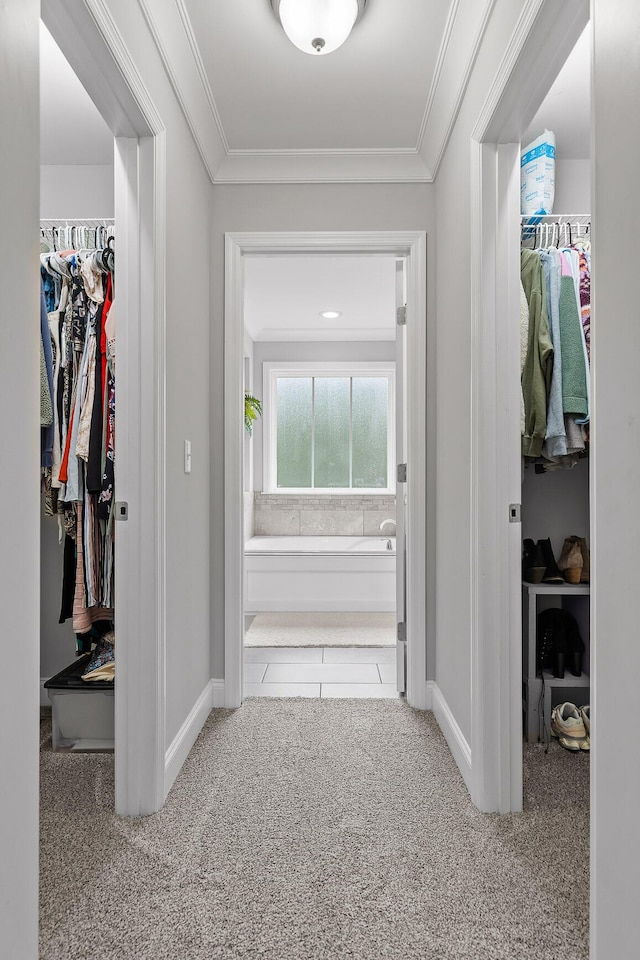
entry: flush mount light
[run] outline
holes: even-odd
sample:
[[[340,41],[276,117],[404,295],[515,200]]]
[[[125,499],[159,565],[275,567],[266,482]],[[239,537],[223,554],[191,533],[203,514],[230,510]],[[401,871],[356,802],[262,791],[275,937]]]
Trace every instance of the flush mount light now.
[[[274,13],[291,42],[304,52],[313,55],[323,55],[334,51],[344,43],[356,22],[362,17],[368,0],[270,0]]]
[[[326,319],[336,319],[342,316],[342,312],[338,311],[328,310],[320,313],[320,316]]]

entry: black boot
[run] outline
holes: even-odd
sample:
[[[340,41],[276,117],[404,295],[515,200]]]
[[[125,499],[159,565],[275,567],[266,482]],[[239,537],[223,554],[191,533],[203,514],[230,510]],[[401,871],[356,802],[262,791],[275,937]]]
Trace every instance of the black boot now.
[[[532,539],[525,539],[523,542],[523,559],[522,563],[523,571],[523,579],[531,583],[540,583],[545,573],[545,562],[542,550],[539,543],[537,546]]]
[[[545,573],[543,577],[543,582],[548,583],[564,583],[564,578],[559,569],[556,563],[550,539],[548,538],[543,540],[539,540],[537,546],[541,549],[546,569]]]

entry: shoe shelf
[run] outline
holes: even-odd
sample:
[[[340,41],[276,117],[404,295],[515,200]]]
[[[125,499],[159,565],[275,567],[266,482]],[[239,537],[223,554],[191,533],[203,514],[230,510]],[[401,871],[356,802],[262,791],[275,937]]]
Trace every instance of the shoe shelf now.
[[[566,671],[564,678],[557,678],[548,670],[539,675],[536,670],[538,598],[549,597],[566,598],[572,605],[572,598],[576,598],[577,603],[589,604],[590,584],[546,583],[533,584],[523,580],[523,632],[523,706],[525,737],[530,742],[536,742],[544,738],[544,727],[550,728],[550,722],[554,691],[560,689],[574,691],[572,699],[580,705],[589,703],[590,678],[587,671],[576,677]],[[584,638],[587,651],[589,646],[588,634]],[[588,665],[589,659],[586,654],[585,659]],[[588,621],[588,605],[586,611]]]

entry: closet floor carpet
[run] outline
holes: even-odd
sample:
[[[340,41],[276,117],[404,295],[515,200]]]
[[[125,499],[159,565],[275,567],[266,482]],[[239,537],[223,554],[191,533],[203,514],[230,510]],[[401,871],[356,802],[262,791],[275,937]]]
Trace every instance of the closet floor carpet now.
[[[160,814],[126,821],[113,815],[113,756],[52,753],[49,720],[43,720],[41,767],[41,960],[258,960],[514,960],[588,960],[588,756],[569,754],[554,743],[547,755],[537,746],[525,746],[525,814],[499,817],[475,811],[434,718],[393,700],[296,700],[250,699],[241,710],[212,712]]]

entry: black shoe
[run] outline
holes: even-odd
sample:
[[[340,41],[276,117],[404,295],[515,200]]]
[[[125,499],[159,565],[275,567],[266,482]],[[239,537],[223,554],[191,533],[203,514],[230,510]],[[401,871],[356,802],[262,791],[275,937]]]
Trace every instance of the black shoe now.
[[[548,538],[543,540],[539,540],[537,545],[542,552],[546,569],[545,573],[542,579],[546,583],[564,583],[564,579],[556,563],[550,539]]]
[[[523,559],[522,563],[523,573],[523,579],[531,583],[541,583],[546,570],[545,559],[540,544],[536,545],[532,539],[525,539],[523,542]]]

